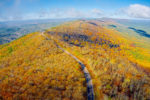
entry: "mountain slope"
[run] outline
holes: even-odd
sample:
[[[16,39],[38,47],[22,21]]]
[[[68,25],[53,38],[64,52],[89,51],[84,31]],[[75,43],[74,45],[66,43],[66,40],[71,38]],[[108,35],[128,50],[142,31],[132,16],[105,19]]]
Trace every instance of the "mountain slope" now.
[[[70,52],[75,55],[80,59],[87,65],[93,80],[94,88],[96,96],[96,99],[99,99],[103,97],[109,98],[111,98],[115,100],[118,99],[134,99],[138,100],[150,98],[149,96],[150,92],[149,81],[150,81],[149,72],[144,72],[146,71],[143,67],[132,60],[131,61],[132,55],[128,51],[134,49],[130,46],[133,42],[123,37],[118,31],[110,29],[103,27],[101,23],[94,20],[78,20],[80,21],[76,21],[61,25],[57,27],[47,30],[47,34],[51,37],[64,48]],[[101,94],[105,94],[103,96]]]
[[[84,75],[81,70],[79,65],[73,58],[66,54],[54,44],[52,40],[48,40],[39,33],[32,33],[10,43],[5,45],[1,45],[0,48],[0,98],[5,99],[52,99],[54,100],[62,98],[65,99],[77,99],[81,100],[86,99],[86,87]]]
[[[116,33],[117,34],[121,35],[123,37],[129,41],[130,41],[130,43],[128,47],[128,51],[126,50],[130,57],[129,58],[129,59],[136,63],[137,63],[141,66],[145,68],[145,69],[150,71],[150,47],[149,42],[150,44],[150,37],[149,39],[150,33],[149,26],[150,28],[149,20],[145,21],[147,20],[125,20],[121,19],[123,20],[115,19],[104,19],[102,23],[100,20],[94,20],[94,22],[96,22],[103,26],[108,28],[112,30],[117,30]]]
[[[85,65],[91,76],[93,84],[94,90],[94,95],[96,100],[110,99],[115,100],[125,100],[123,99],[131,100],[135,100],[150,99],[150,78],[149,71],[144,69],[149,69],[149,65],[147,63],[146,67],[136,61],[137,57],[133,57],[133,54],[138,53],[144,56],[146,55],[140,51],[141,47],[135,47],[133,39],[130,40],[117,30],[108,28],[103,24],[111,24],[111,27],[116,27],[109,21],[105,22],[100,20],[79,20],[60,25],[47,30],[44,33],[44,35],[38,32],[27,35],[16,40],[8,44],[0,45],[0,97],[4,99],[54,99],[71,99],[80,100],[87,99],[87,95],[86,82],[87,81],[84,76],[85,73],[82,72],[80,64],[74,59],[75,57]],[[67,54],[76,56],[72,57]],[[144,59],[139,62],[143,63]],[[70,52],[68,54],[64,51]],[[130,53],[130,52],[134,51],[134,53]]]

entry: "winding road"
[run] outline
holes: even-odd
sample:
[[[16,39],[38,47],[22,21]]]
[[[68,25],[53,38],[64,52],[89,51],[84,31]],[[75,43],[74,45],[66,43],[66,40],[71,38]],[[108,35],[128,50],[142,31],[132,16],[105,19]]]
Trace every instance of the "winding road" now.
[[[80,64],[85,77],[87,85],[87,99],[90,100],[94,100],[94,92],[92,80],[89,72],[84,64],[76,57],[66,50],[64,49],[60,46],[54,41],[55,45],[67,54],[71,56],[73,58]],[[45,32],[41,32],[42,37],[43,35],[47,40],[51,40],[43,33]]]

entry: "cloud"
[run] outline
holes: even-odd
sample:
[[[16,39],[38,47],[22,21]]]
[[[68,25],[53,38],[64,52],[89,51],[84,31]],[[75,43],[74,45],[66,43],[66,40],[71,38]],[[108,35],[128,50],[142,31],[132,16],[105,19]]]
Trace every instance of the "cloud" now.
[[[65,14],[67,15],[65,17],[78,18],[83,17],[87,17],[87,14],[85,12],[77,10],[74,8],[70,8],[72,9],[67,9],[69,10],[65,11],[64,15]]]
[[[37,11],[36,12],[24,13],[17,9],[13,9],[10,13],[6,13],[2,15],[4,16],[0,15],[0,21],[15,20],[22,20],[37,19],[45,19],[60,18],[96,18],[103,17],[103,12],[101,10],[97,9],[90,9],[85,11],[76,9],[74,8],[62,9],[58,8],[55,8],[51,9],[40,9]],[[20,1],[19,3],[20,0],[16,0],[16,1],[15,5],[19,5]],[[17,8],[16,6],[15,8]]]
[[[94,18],[98,18],[106,16],[106,15],[102,10],[94,8],[94,10],[93,8],[90,12],[90,17]]]
[[[6,0],[2,2],[1,1],[0,14],[0,21],[4,21],[13,20],[22,19],[22,15],[23,17],[21,9],[20,10],[18,6],[19,6],[21,2],[21,0],[14,0],[14,2],[9,5],[11,6],[6,5],[10,2],[10,0]]]
[[[41,19],[56,18],[90,18],[101,17],[102,15],[102,11],[98,9],[93,9],[86,11],[76,10],[78,9],[72,8],[64,9],[54,8],[56,9],[51,9],[47,10],[41,9],[39,12],[27,14],[23,19],[29,18],[32,19]]]
[[[92,13],[96,15],[100,16],[104,13],[100,10],[95,8],[96,9],[92,9]]]
[[[33,17],[38,18],[40,17],[39,14],[38,14],[35,12],[33,12],[33,14],[26,12],[24,12],[26,8],[25,9],[24,3],[28,4],[26,7],[29,5],[30,7],[30,3],[31,4],[35,3],[40,0],[2,0],[2,1],[0,0],[0,21],[7,21],[16,20],[20,20],[31,19],[29,18],[30,16],[32,20],[33,19],[35,18]],[[8,5],[9,3],[11,4],[9,5]],[[38,16],[38,17],[36,16],[37,14]],[[9,2],[13,2],[11,3]],[[36,15],[33,15],[34,14]]]
[[[85,10],[87,11],[78,10],[74,8],[70,8],[66,9],[53,9],[50,13],[50,17],[61,18],[91,18],[98,17],[102,17],[102,13],[103,14],[101,10],[97,9]]]
[[[33,11],[32,10],[32,8],[30,12],[25,8],[29,5],[29,8],[31,8],[33,7],[30,7],[30,4],[34,4],[35,2],[35,6],[37,1],[41,1],[39,0],[13,0],[13,2],[8,6],[7,4],[12,0],[6,0],[2,2],[0,0],[0,21],[4,21],[21,20],[38,19],[44,19],[61,18],[92,18],[101,17],[103,13],[100,9],[92,9],[86,10],[71,8],[50,8],[52,9],[48,8],[40,7],[37,9]],[[25,4],[27,5],[24,5]]]
[[[49,16],[52,18],[84,18],[89,17],[89,11],[85,11],[87,12],[79,10],[78,10],[74,8],[69,8],[67,9],[51,9],[49,13]]]
[[[130,5],[130,6],[126,8],[123,8],[119,11],[121,12],[132,18],[137,18],[150,19],[150,7],[144,5],[138,4],[134,4]]]

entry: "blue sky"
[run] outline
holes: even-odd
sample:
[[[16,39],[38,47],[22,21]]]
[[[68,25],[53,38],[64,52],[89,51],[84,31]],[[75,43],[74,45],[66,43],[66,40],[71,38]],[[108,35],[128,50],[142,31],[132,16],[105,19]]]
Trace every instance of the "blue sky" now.
[[[99,18],[103,17],[122,18],[142,19],[150,19],[150,0],[0,0],[0,21],[17,20],[39,19],[43,19],[60,18]]]

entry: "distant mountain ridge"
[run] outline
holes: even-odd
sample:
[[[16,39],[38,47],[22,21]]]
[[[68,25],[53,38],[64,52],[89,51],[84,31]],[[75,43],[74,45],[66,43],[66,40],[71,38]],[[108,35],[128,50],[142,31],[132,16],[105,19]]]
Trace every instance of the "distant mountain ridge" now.
[[[9,42],[18,38],[21,36],[22,36],[29,33],[38,31],[42,31],[51,27],[53,27],[68,21],[72,20],[74,19],[48,19],[46,20],[35,20],[19,21],[14,21],[0,22],[0,44],[9,43]]]

